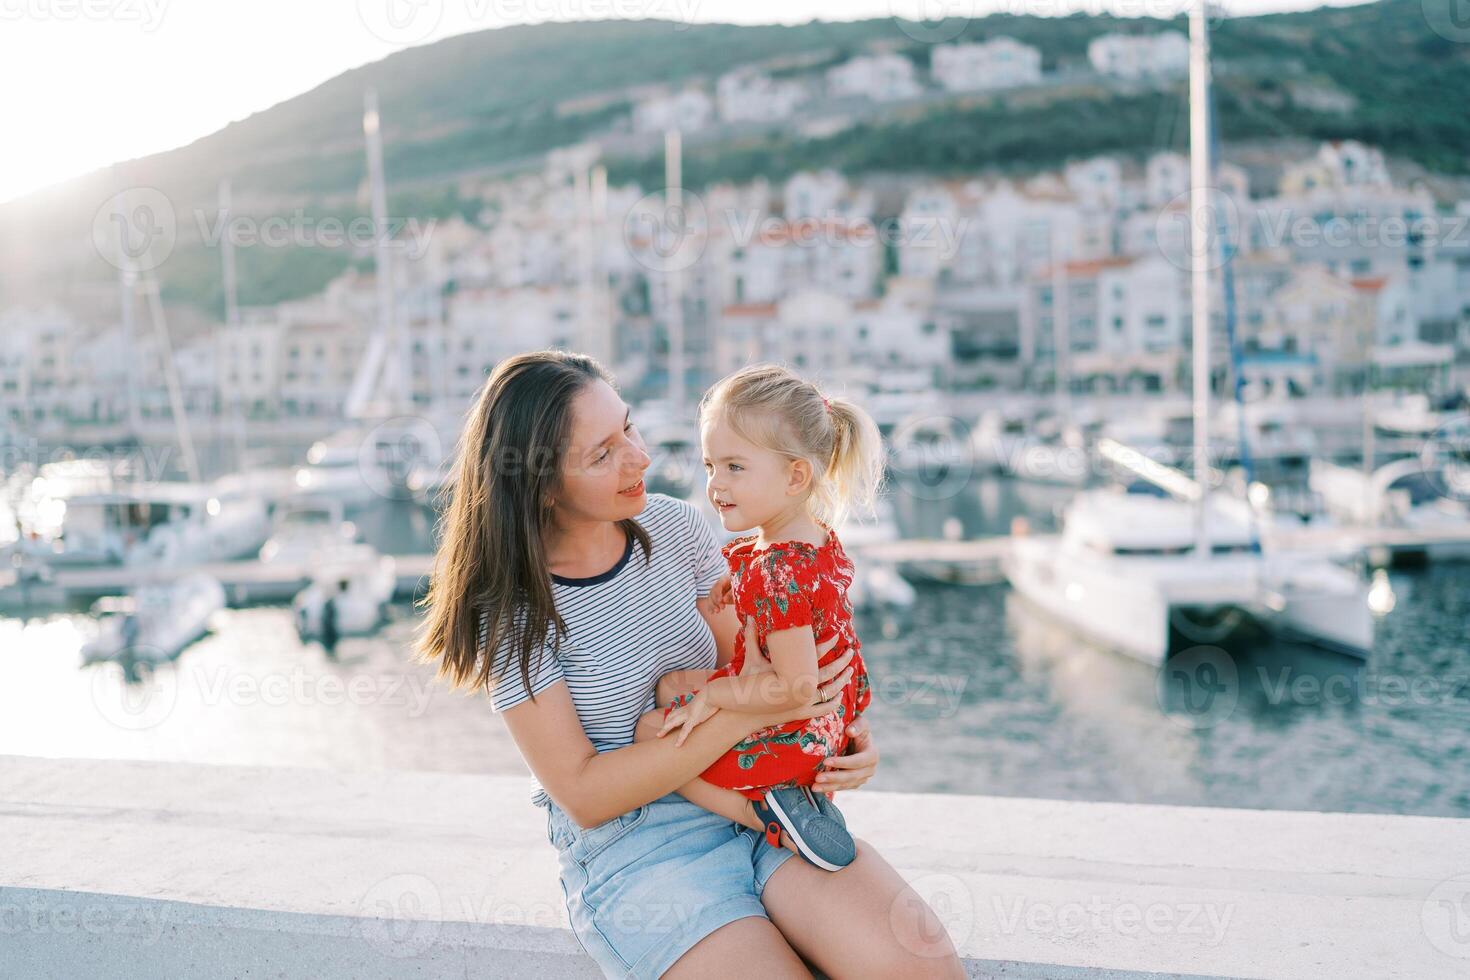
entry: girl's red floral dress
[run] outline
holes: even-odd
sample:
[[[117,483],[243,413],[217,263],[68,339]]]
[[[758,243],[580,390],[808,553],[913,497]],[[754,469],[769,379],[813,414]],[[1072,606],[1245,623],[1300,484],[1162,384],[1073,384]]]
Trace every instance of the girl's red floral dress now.
[[[771,632],[800,627],[812,628],[818,645],[836,635],[837,643],[819,660],[819,668],[841,657],[853,648],[852,675],[841,693],[839,709],[824,715],[755,731],[700,774],[709,783],[739,791],[749,799],[761,799],[766,788],[811,786],[823,760],[846,751],[848,739],[845,728],[869,706],[871,695],[869,680],[852,623],[853,610],[847,595],[855,571],[834,531],[828,528],[828,539],[821,547],[798,541],[779,542],[757,549],[755,534],[733,539],[722,548],[730,569],[735,606],[741,622],[754,618],[761,653],[766,653],[766,638]],[[744,630],[738,634],[731,662],[709,674],[708,680],[739,674],[745,659]]]

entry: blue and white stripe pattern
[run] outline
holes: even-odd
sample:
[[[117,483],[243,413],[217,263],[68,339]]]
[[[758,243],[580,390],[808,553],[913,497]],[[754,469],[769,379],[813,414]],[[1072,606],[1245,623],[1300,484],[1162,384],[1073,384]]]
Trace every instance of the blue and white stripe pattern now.
[[[587,736],[599,753],[630,745],[639,716],[655,707],[655,684],[668,670],[716,667],[715,640],[694,605],[728,569],[713,530],[693,504],[662,494],[650,494],[645,508],[636,518],[652,539],[652,559],[645,564],[642,551],[631,539],[622,559],[605,574],[580,580],[553,576],[553,599],[568,628],[555,658],[548,647],[533,657],[529,693],[504,643],[494,663],[499,676],[491,692],[492,710],[498,713],[528,700],[531,691],[538,695],[557,681],[565,682]],[[549,806],[550,798],[533,776],[532,804]],[[480,645],[485,643],[485,625],[481,623]]]

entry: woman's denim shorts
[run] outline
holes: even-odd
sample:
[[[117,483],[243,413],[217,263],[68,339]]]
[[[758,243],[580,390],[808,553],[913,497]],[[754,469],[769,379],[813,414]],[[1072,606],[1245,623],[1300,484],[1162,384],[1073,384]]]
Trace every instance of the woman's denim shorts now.
[[[580,828],[553,802],[549,803],[548,836],[559,855],[560,881],[574,935],[607,977],[658,978],[691,947],[724,924],[748,916],[766,916],[760,897],[768,880],[782,862],[795,856],[787,847],[772,848],[758,832],[695,805],[674,792],[589,829]]]

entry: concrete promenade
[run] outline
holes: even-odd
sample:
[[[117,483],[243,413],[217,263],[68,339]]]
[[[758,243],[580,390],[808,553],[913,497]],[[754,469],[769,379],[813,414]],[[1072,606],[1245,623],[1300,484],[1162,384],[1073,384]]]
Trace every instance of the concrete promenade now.
[[[542,812],[528,804],[528,782],[521,777],[402,772],[378,773],[0,756],[0,978],[380,978],[596,977],[569,930]],[[1306,813],[859,791],[841,797],[855,834],[874,845],[940,913],[974,977],[1047,978],[1202,977],[1445,980],[1470,976],[1470,820]]]

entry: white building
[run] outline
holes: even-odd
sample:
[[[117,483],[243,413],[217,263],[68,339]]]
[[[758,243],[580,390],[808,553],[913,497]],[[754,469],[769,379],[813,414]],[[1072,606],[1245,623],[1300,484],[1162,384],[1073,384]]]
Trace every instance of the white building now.
[[[938,45],[931,52],[931,72],[934,79],[948,91],[959,92],[996,90],[1035,84],[1041,80],[1041,55],[1038,49],[1021,43],[1010,37],[1001,36],[982,43]]]
[[[807,218],[790,221],[769,218],[753,225],[751,235],[738,240],[724,235],[711,249],[716,279],[716,301],[721,305],[744,305],[776,302],[801,289],[818,289],[853,300],[874,296],[883,273],[884,247],[873,224],[836,218],[827,219]]]
[[[278,411],[282,337],[286,331],[280,322],[268,316],[246,317],[237,325],[221,327],[218,332],[221,370],[219,376],[221,410],[233,412],[237,404],[246,415],[272,414]]]
[[[1109,33],[1100,36],[1089,42],[1088,53],[1089,60],[1098,73],[1126,79],[1173,77],[1186,74],[1188,69],[1188,40],[1181,32],[1166,31],[1155,34],[1141,35]]]
[[[935,316],[935,289],[933,280],[894,277],[887,280],[885,295],[880,299],[863,301],[855,305],[853,312],[854,333],[852,360],[855,365],[872,368],[870,375],[876,377],[883,371],[922,372],[934,383],[939,383],[951,360],[950,336]]]
[[[710,97],[698,89],[686,88],[677,93],[653,96],[642,101],[635,106],[633,114],[634,129],[639,132],[660,133],[673,128],[687,133],[697,131],[709,125],[714,115],[714,104]]]
[[[1113,208],[1119,204],[1123,185],[1121,164],[1115,157],[1099,156],[1079,161],[1069,162],[1064,169],[1063,179],[1067,187],[1083,206],[1094,208]]]
[[[1058,340],[1066,351],[1068,371],[1075,383],[1124,390],[1140,387],[1146,390],[1167,390],[1177,378],[1183,362],[1187,309],[1184,273],[1159,256],[1066,263],[1034,272],[1023,293],[1020,320],[1021,360],[1043,375],[1056,371]]]
[[[1145,187],[1144,200],[1149,208],[1160,208],[1188,192],[1190,184],[1190,167],[1188,158],[1182,154],[1171,152],[1160,152],[1149,157],[1145,165]]]
[[[937,183],[918,186],[908,195],[899,219],[898,270],[901,276],[934,281],[953,268],[968,226],[974,219],[975,201],[966,185]]]
[[[807,91],[801,83],[789,80],[775,81],[767,74],[753,68],[742,67],[722,75],[716,83],[716,101],[719,117],[726,122],[770,122],[788,119],[807,98]]]
[[[476,392],[488,374],[500,360],[523,351],[556,347],[575,349],[579,328],[579,307],[575,290],[546,285],[516,288],[478,288],[456,292],[446,302],[446,317],[449,371],[448,384],[452,398],[468,398]]]
[[[908,59],[894,53],[856,57],[828,70],[826,76],[828,94],[834,98],[859,97],[881,102],[900,100],[915,97],[923,91],[915,76],[914,64]]]
[[[848,195],[848,181],[839,173],[831,168],[817,172],[803,171],[795,174],[786,181],[782,196],[784,216],[789,220],[808,218],[831,218],[848,212],[844,206]]]
[[[68,412],[67,397],[75,382],[72,353],[81,347],[80,326],[70,314],[54,304],[40,309],[13,309],[0,316],[0,421],[10,420],[14,423],[35,423],[64,418]]]

